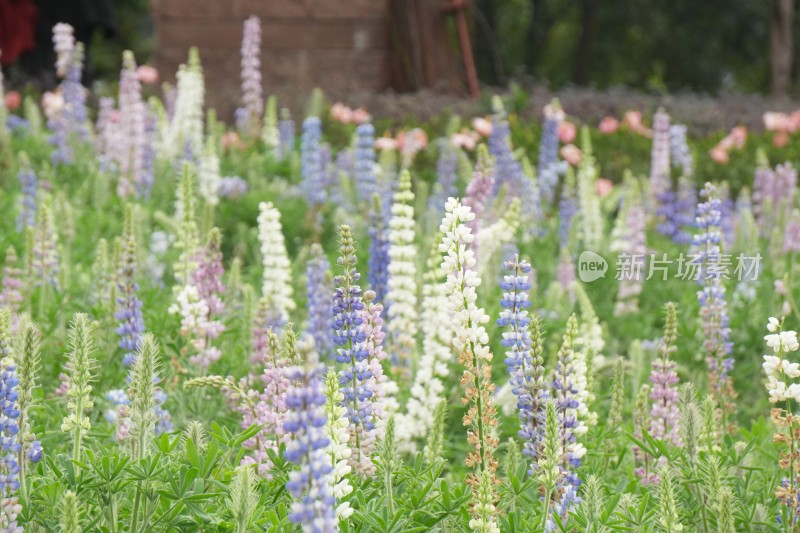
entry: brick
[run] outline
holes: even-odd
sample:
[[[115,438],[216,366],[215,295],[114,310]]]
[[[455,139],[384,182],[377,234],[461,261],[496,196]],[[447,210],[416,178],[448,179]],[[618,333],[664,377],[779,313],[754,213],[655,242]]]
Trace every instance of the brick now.
[[[227,1],[233,3],[234,14],[240,16],[247,17],[254,15],[261,17],[298,18],[308,17],[311,13],[311,8],[308,0],[197,0],[200,1],[218,1],[222,2]],[[267,20],[262,18],[262,24]]]
[[[161,16],[172,17],[192,18],[211,17],[232,17],[236,15],[235,6],[237,0],[224,0],[220,1],[216,0],[158,0],[153,2],[153,14],[156,18]]]
[[[389,0],[312,0],[311,13],[312,17],[321,19],[340,18],[358,19],[367,18],[387,18],[389,11]]]

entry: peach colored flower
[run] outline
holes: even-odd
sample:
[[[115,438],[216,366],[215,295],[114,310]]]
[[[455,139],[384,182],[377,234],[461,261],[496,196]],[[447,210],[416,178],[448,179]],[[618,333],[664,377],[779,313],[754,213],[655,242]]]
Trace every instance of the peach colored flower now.
[[[368,122],[371,118],[370,114],[363,108],[360,107],[352,111],[352,123],[359,125],[363,123]]]
[[[718,145],[712,149],[709,153],[713,161],[719,164],[727,164],[729,161],[729,156],[728,151]]]
[[[223,149],[227,150],[235,148],[241,150],[245,148],[244,144],[241,140],[237,132],[233,131],[228,132],[224,133],[221,140]]]
[[[580,149],[576,146],[572,144],[567,144],[560,149],[560,154],[562,159],[572,166],[576,166],[580,164],[582,153]]]
[[[8,109],[12,111],[16,109],[20,106],[22,100],[21,96],[19,92],[15,90],[9,91],[6,95],[5,100],[5,104]]]
[[[46,116],[50,117],[60,112],[64,105],[64,99],[60,92],[56,91],[56,92],[47,91],[42,96],[42,107]]]
[[[623,118],[623,123],[632,131],[643,136],[648,137],[652,136],[652,131],[643,125],[642,120],[642,113],[638,111],[627,111]]]
[[[559,128],[558,133],[559,140],[563,143],[567,144],[571,143],[575,140],[577,133],[577,129],[575,124],[571,122],[565,121],[560,124]]]
[[[729,135],[731,139],[733,147],[738,148],[743,148],[746,142],[748,134],[747,126],[737,126],[732,129]]]
[[[614,183],[610,180],[605,178],[601,178],[596,181],[596,192],[599,197],[603,198],[610,194],[614,188]]]
[[[787,145],[789,140],[789,132],[785,130],[775,132],[773,139],[773,145],[778,148],[781,148]]]
[[[550,118],[555,119],[559,121],[563,121],[565,117],[565,113],[561,107],[559,101],[555,99],[545,106],[543,110],[545,118]]]
[[[159,75],[157,69],[149,65],[142,65],[138,67],[137,72],[138,77],[141,82],[148,85],[153,85],[157,83],[159,79]]]
[[[342,123],[346,124],[351,122],[352,116],[352,110],[348,107],[337,101],[331,108],[330,113],[332,120]]]
[[[375,149],[382,151],[385,150],[396,150],[399,146],[398,142],[395,138],[384,136],[376,139],[374,145]]]
[[[475,131],[479,134],[484,137],[489,137],[493,130],[493,125],[491,121],[485,118],[481,117],[477,117],[472,119],[472,126]]]
[[[450,142],[453,146],[465,149],[471,151],[475,149],[477,143],[474,137],[468,133],[461,132],[459,133],[454,133],[450,138]]]
[[[599,131],[604,134],[610,134],[614,132],[619,128],[620,124],[618,120],[610,116],[605,116],[600,122],[598,126]]]
[[[762,117],[766,131],[785,131],[790,129],[793,124],[788,114],[776,112],[766,112]]]

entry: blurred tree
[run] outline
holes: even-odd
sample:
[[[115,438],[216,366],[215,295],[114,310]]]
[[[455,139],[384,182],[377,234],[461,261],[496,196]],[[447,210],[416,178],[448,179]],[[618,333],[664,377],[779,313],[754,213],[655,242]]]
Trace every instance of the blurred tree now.
[[[774,96],[786,96],[789,86],[792,64],[793,49],[792,42],[792,30],[794,18],[794,0],[773,0],[773,5],[770,29],[770,43],[771,91]]]

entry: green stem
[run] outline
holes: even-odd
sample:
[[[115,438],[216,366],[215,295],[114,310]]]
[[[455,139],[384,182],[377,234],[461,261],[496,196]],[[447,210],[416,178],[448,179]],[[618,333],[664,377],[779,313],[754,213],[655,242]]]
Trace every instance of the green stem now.
[[[132,508],[131,525],[131,533],[137,533],[138,529],[138,519],[140,503],[141,495],[141,487],[142,483],[140,480],[137,484],[137,486],[133,509]]]

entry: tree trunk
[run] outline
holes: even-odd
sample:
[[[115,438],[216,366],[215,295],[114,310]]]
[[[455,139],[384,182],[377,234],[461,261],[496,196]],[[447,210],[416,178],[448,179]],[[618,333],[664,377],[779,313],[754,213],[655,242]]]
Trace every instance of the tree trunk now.
[[[788,92],[793,58],[792,29],[794,14],[794,0],[773,0],[773,9],[770,32],[770,39],[771,91],[774,96],[781,97],[786,96]]]

